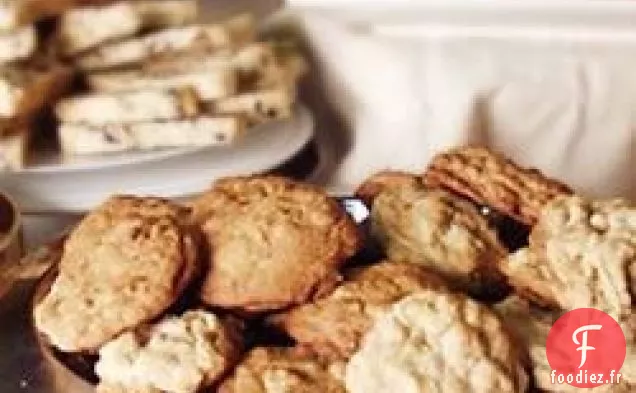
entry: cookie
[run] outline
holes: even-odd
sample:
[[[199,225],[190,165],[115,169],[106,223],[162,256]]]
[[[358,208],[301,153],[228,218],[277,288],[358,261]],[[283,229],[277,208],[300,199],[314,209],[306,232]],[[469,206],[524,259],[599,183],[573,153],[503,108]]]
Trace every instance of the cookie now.
[[[49,292],[34,311],[35,325],[54,347],[67,352],[94,351],[125,330],[157,317],[170,307],[191,281],[197,269],[197,252],[191,232],[184,224],[186,210],[172,203],[156,198],[113,197],[85,218],[70,235],[64,246],[64,250],[58,267],[59,273]]]
[[[636,207],[623,200],[592,201],[578,197],[568,197],[555,200],[542,210],[540,217],[530,236],[530,245],[511,256],[503,267],[511,283],[521,295],[545,306],[563,310],[579,308],[595,308],[606,312],[619,321],[625,320],[633,313],[634,295],[634,284],[636,280]]]
[[[543,392],[556,393],[571,393],[580,392],[581,388],[576,387],[566,384],[554,384],[551,377],[552,369],[548,361],[546,353],[546,342],[550,329],[559,317],[559,313],[537,308],[518,296],[511,296],[504,301],[493,307],[523,346],[529,356],[529,362],[532,368],[536,387]],[[633,391],[636,387],[626,378],[628,369],[635,367],[629,365],[631,361],[627,358],[621,371],[623,377],[623,383],[616,385],[604,385],[593,388],[595,392],[612,393],[625,393]]]
[[[306,348],[296,347],[294,348],[257,348],[252,351],[235,370],[232,376],[221,385],[218,393],[347,393],[342,380],[343,366],[341,362],[322,358]]]
[[[201,298],[206,304],[246,312],[259,312],[281,309],[306,302],[331,290],[339,280],[338,269],[359,249],[360,237],[355,224],[337,203],[316,187],[273,176],[228,178],[218,181],[211,190],[193,202],[193,219],[200,227],[209,244],[211,266],[201,292]]]
[[[238,332],[233,324],[224,322],[213,314],[203,311],[189,311],[180,317],[168,317],[146,330],[132,331],[126,332],[101,348],[95,370],[101,381],[97,389],[101,393],[129,392],[150,393],[194,393],[217,382],[240,359],[241,345],[238,340]]]
[[[507,255],[507,251],[499,241],[496,234],[489,226],[487,219],[480,214],[474,205],[442,190],[428,190],[421,186],[386,189],[376,197],[371,211],[371,232],[381,245],[389,259],[393,261],[415,263],[438,273],[449,279],[454,285],[477,292],[488,291],[501,284],[502,278],[498,270],[498,263]]]
[[[376,318],[402,298],[427,288],[435,288],[440,289],[444,287],[442,280],[436,276],[413,264],[385,261],[377,265],[348,272],[346,281],[327,297],[272,317],[270,323],[286,332],[298,342],[311,347],[322,353],[335,353],[345,358],[350,356],[359,349],[361,339],[371,327]]]
[[[403,187],[417,187],[422,185],[422,178],[416,175],[405,172],[388,170],[377,173],[366,180],[358,187],[355,193],[356,197],[364,201],[368,206],[372,206],[374,200],[384,190]]]
[[[502,322],[489,308],[460,295],[446,294],[430,290],[426,290],[410,296],[395,304],[390,311],[380,318],[363,340],[362,348],[347,363],[345,378],[347,390],[351,393],[376,393],[395,392],[414,393],[434,391],[438,392],[505,393],[524,392],[527,386],[527,377],[518,351]]]
[[[533,225],[536,221],[542,207],[557,196],[572,194],[571,189],[558,181],[547,177],[536,169],[524,168],[501,155],[482,147],[460,147],[438,155],[431,162],[424,175],[425,184],[433,188],[444,188],[470,199],[480,204],[487,205],[528,225]]]
[[[604,311],[615,319],[621,326],[626,335],[628,353],[622,372],[627,383],[636,384],[636,313],[634,309],[636,274],[636,209],[630,202],[623,200],[589,200],[576,196],[558,198],[544,208],[530,236],[530,245],[509,257],[504,269],[519,296],[546,307],[563,311],[580,308],[593,308]],[[549,369],[540,348],[533,358],[537,369],[545,372],[537,378],[539,385]],[[619,386],[611,392],[630,391]]]

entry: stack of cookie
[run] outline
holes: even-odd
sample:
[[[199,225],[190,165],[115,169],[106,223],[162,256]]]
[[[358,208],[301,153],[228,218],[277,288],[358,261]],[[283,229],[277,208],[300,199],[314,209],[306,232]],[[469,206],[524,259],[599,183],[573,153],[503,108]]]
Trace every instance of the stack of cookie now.
[[[50,254],[58,262],[53,284],[34,309],[35,323],[46,344],[76,355],[99,353],[94,369],[99,379],[98,392],[236,393],[323,392],[337,393],[438,392],[522,393],[533,384],[548,392],[568,392],[568,388],[550,383],[550,370],[545,354],[545,338],[552,322],[567,309],[590,306],[604,311],[616,319],[626,333],[628,349],[621,384],[599,388],[605,392],[628,393],[636,387],[636,345],[634,313],[636,258],[636,208],[625,201],[587,201],[564,185],[484,149],[471,147],[452,150],[435,158],[425,174],[385,172],[369,178],[356,192],[369,208],[370,232],[366,238],[338,203],[317,187],[267,175],[218,180],[209,191],[182,206],[156,198],[114,197],[86,217],[72,233],[59,254]],[[361,247],[376,241],[383,255],[360,254]],[[504,236],[506,231],[531,234],[519,243],[519,236]]]
[[[43,109],[53,100],[60,96],[69,87],[72,74],[69,68],[63,66],[48,56],[41,47],[39,37],[43,35],[42,26],[38,25],[41,21],[58,13],[70,6],[70,1],[57,1],[47,2],[35,0],[13,0],[0,3],[0,88],[2,92],[0,99],[0,169],[19,169],[25,164],[29,145],[35,124],[35,120]]]
[[[240,361],[243,350],[240,317],[255,316],[302,304],[331,291],[340,280],[339,269],[358,249],[359,238],[356,226],[343,210],[320,189],[280,178],[225,178],[187,208],[157,198],[113,197],[85,218],[67,240],[59,262],[59,272],[48,293],[35,309],[35,323],[49,344],[65,352],[80,353],[99,352],[100,358],[95,369],[101,380],[100,392],[130,391],[193,392],[215,384]],[[207,241],[198,246],[195,240],[201,237]],[[183,296],[194,291],[195,300]],[[174,305],[183,302],[187,311]],[[206,306],[215,309],[216,313],[204,310]],[[169,309],[177,315],[164,316]]]
[[[172,147],[223,145],[234,143],[248,127],[268,121],[290,118],[295,97],[295,82],[302,72],[304,64],[297,55],[282,55],[273,43],[257,42],[254,20],[248,16],[239,16],[224,22],[196,24],[197,10],[195,0],[173,1],[142,0],[138,1],[122,1],[107,5],[77,8],[63,15],[60,22],[61,52],[85,73],[88,90],[65,100],[57,106],[56,112],[61,124],[58,133],[64,155],[91,154]]]

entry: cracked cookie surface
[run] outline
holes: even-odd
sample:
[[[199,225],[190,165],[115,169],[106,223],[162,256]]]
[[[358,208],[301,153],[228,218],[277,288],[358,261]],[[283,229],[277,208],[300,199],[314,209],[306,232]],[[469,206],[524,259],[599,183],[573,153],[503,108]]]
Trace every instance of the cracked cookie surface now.
[[[346,386],[350,393],[382,393],[391,391],[406,393],[437,392],[511,393],[526,391],[527,377],[523,369],[520,354],[499,318],[488,308],[462,296],[428,290],[410,296],[395,304],[390,311],[378,320],[364,339],[361,349],[351,358],[346,369]]]
[[[259,312],[279,309],[303,303],[330,291],[340,279],[338,270],[358,249],[361,242],[357,227],[343,209],[319,188],[278,177],[277,176],[228,178],[217,182],[210,191],[193,202],[193,219],[201,227],[209,245],[211,266],[201,292],[201,298],[206,304],[248,312]]]
[[[447,189],[483,205],[487,205],[512,217],[527,225],[532,225],[537,219],[541,208],[557,196],[572,194],[571,188],[556,180],[549,178],[536,169],[522,167],[502,155],[481,147],[460,147],[438,155],[431,162],[424,175],[424,181],[427,186]]]
[[[196,248],[190,232],[182,222],[184,212],[182,208],[167,201],[155,198],[113,197],[83,219],[66,241],[59,265],[59,273],[49,292],[35,308],[34,317],[36,326],[52,345],[66,352],[94,351],[121,332],[158,316],[170,306],[183,291],[192,278],[197,268]]]
[[[374,202],[371,214],[371,232],[385,251],[388,258],[394,261],[414,263],[425,267],[442,275],[463,287],[480,289],[500,284],[502,278],[497,266],[507,253],[496,234],[489,226],[487,219],[480,214],[472,204],[442,190],[428,190],[420,186],[407,186],[388,189],[379,194]]]

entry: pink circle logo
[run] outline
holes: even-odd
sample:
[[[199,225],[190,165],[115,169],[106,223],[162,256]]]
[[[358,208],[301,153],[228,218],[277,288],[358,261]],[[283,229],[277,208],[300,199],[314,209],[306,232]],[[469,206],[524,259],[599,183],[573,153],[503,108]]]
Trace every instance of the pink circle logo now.
[[[590,308],[583,308],[570,311],[559,318],[552,327],[547,338],[546,347],[547,358],[551,368],[551,379],[554,384],[568,384],[575,387],[586,388],[591,388],[606,384],[618,384],[622,382],[620,372],[626,356],[626,341],[624,333],[618,323],[610,316],[602,311]]]

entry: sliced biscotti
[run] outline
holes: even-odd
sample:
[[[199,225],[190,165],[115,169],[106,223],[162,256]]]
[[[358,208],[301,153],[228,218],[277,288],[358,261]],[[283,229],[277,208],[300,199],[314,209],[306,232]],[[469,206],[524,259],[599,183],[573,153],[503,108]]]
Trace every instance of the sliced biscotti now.
[[[221,115],[240,115],[244,116],[252,123],[257,124],[273,120],[282,120],[291,118],[295,99],[295,91],[291,91],[287,88],[277,88],[279,89],[264,90],[251,93],[246,93],[218,99],[209,104],[209,110],[214,113]]]
[[[70,88],[73,71],[67,67],[59,65],[51,65],[44,69],[39,66],[27,66],[18,67],[10,66],[0,69],[0,116],[5,118],[26,117],[30,115],[58,97]]]
[[[189,87],[193,89],[201,100],[207,101],[229,96],[235,94],[237,90],[237,73],[231,69],[218,67],[220,68],[200,70],[183,70],[179,72],[165,72],[138,70],[122,71],[114,71],[95,73],[88,76],[88,85],[96,91],[105,92],[116,92],[149,89],[176,89]]]
[[[37,38],[35,28],[31,25],[26,25],[28,26],[19,27],[11,31],[0,31],[0,65],[26,59],[33,55],[37,47]]]
[[[219,117],[202,116],[194,118],[178,120],[137,122],[133,123],[112,123],[100,125],[92,125],[84,123],[63,123],[58,130],[62,151],[66,155],[73,155],[118,152],[133,150],[145,150],[169,147],[194,147],[220,145],[227,145],[233,143],[243,134],[245,126],[244,121],[239,117]]]
[[[197,18],[198,10],[198,0],[137,0],[132,3],[141,17],[144,29],[154,29],[166,27],[183,25],[194,22]]]
[[[196,14],[196,4],[192,1],[178,2],[164,2],[160,0],[145,0],[140,2],[120,1],[112,4],[78,7],[64,13],[60,19],[58,33],[62,53],[67,56],[73,56],[111,40],[128,37],[136,34],[145,28],[154,28],[186,23],[193,21]]]
[[[148,122],[157,121],[175,120],[192,117],[199,113],[199,104],[196,95],[189,89],[182,89],[178,90],[148,90],[114,93],[95,93],[67,98],[59,102],[56,106],[56,114],[59,120],[64,123],[77,123],[95,125],[104,125],[112,123]]]
[[[156,318],[171,306],[191,281],[197,270],[196,248],[191,231],[184,221],[186,211],[176,204],[157,198],[142,198],[120,196],[111,198],[83,219],[66,241],[61,259],[58,266],[58,274],[47,295],[34,309],[35,326],[53,346],[67,352],[94,351],[124,331]]]
[[[224,48],[211,53],[203,52],[199,50],[191,49],[174,56],[167,56],[161,55],[148,59],[141,64],[142,69],[151,72],[165,73],[196,69],[232,68],[243,74],[253,73],[267,66],[272,63],[276,62],[276,55],[271,44],[262,42],[254,42],[235,50]]]
[[[76,62],[80,68],[87,70],[96,69],[101,69],[137,63],[154,56],[171,54],[190,49],[200,49],[211,50],[226,47],[232,43],[228,31],[221,25],[196,25],[168,29],[123,41],[111,43],[100,47],[79,57]]]
[[[118,2],[111,5],[99,6],[90,6],[72,9],[62,15],[59,22],[58,34],[61,53],[71,56],[96,46],[108,40],[134,35],[142,29],[142,21],[131,2]]]
[[[104,69],[119,66],[134,64],[154,57],[167,56],[171,57],[184,51],[196,52],[200,55],[198,61],[190,62],[190,66],[195,65],[201,61],[201,53],[217,51],[224,49],[230,50],[230,53],[241,46],[246,44],[245,40],[247,35],[244,31],[238,34],[231,29],[231,21],[224,24],[191,25],[166,29],[142,36],[104,45],[77,58],[75,63],[82,69],[89,70]]]
[[[157,56],[143,63],[142,68],[148,72],[168,73],[181,72],[185,70],[200,70],[224,68],[235,70],[238,74],[240,92],[251,92],[284,88],[288,88],[290,92],[294,92],[296,84],[305,73],[307,68],[306,62],[299,56],[295,55],[280,56],[272,43],[262,42],[255,42],[235,51],[227,49],[220,50],[213,53],[203,53],[198,50],[189,50],[174,56]]]
[[[0,172],[3,171],[18,170],[23,168],[27,161],[28,155],[28,150],[30,139],[30,130],[26,129],[16,129],[14,134],[5,135],[0,137]]]

